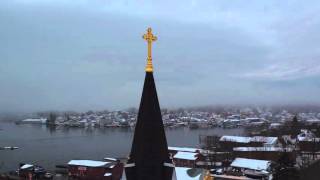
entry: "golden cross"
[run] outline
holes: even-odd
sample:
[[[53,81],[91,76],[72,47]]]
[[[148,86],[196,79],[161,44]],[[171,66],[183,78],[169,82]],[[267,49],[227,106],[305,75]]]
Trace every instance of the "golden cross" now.
[[[157,37],[152,34],[152,30],[153,29],[149,28],[147,29],[147,33],[143,35],[143,39],[145,39],[147,41],[148,45],[148,55],[147,59],[146,72],[153,72],[152,57],[152,42],[157,40]]]

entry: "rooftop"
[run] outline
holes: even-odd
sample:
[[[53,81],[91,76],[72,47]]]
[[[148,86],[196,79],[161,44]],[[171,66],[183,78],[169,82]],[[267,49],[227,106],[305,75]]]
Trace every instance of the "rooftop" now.
[[[111,161],[115,161],[113,162],[119,161],[117,159],[113,158],[105,157],[104,160]]]
[[[278,139],[277,137],[273,137],[259,136],[253,136],[255,137],[251,137],[250,142],[262,142],[266,144],[274,144]]]
[[[72,160],[68,162],[68,165],[84,166],[91,167],[99,167],[104,166],[110,163],[110,162],[97,161],[91,160]]]
[[[288,148],[274,147],[235,147],[234,146],[233,151],[267,151],[282,152],[286,151],[287,152],[292,152],[293,149],[292,148]]]
[[[27,169],[31,167],[33,167],[33,165],[31,164],[25,164],[19,168],[22,169]]]
[[[267,144],[275,144],[278,139],[277,137],[273,137],[259,136],[250,137],[238,136],[222,136],[220,139],[220,141],[226,141],[242,143],[259,142],[261,142]]]
[[[112,176],[112,173],[105,173],[104,176]]]
[[[250,141],[250,137],[234,136],[222,136],[220,139],[220,141],[229,141],[234,142],[245,143],[249,143]]]
[[[168,147],[169,150],[179,151],[188,152],[195,152],[201,150],[196,148],[182,147]]]
[[[271,163],[270,161],[262,160],[251,159],[243,158],[236,158],[231,164],[230,166],[233,167],[249,169],[256,170],[268,170],[269,167]]]
[[[197,158],[197,153],[185,152],[179,152],[181,151],[177,152],[178,153],[174,155],[174,158],[179,159],[194,160],[198,159]]]

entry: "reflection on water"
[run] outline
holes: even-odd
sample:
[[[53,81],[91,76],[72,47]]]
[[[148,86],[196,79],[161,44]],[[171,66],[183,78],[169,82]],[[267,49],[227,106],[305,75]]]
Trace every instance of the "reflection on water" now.
[[[29,124],[18,125],[11,123],[0,123],[0,146],[18,146],[20,149],[12,151],[0,151],[0,172],[16,169],[20,162],[36,163],[52,170],[56,164],[62,164],[66,163],[71,159],[91,159],[100,160],[105,157],[126,157],[129,153],[133,136],[133,130],[130,128],[76,128],[54,127],[47,127],[44,125],[27,125]],[[198,144],[199,135],[225,135],[239,135],[243,134],[243,129],[223,129],[219,128],[203,129],[198,129],[179,128],[175,129],[166,129],[166,134],[169,146],[179,146],[196,147]]]

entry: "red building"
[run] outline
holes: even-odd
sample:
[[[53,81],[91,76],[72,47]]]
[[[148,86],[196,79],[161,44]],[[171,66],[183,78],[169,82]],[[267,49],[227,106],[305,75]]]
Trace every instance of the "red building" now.
[[[222,151],[231,151],[236,147],[272,147],[277,146],[277,145],[279,142],[277,137],[273,137],[255,136],[251,137],[235,136],[222,136],[219,141],[220,146]]]
[[[300,149],[300,151],[307,152],[315,152],[320,151],[320,138],[306,138],[298,141],[298,145]]]
[[[68,174],[71,179],[92,180],[120,180],[122,175],[123,169],[123,164],[118,162],[95,161],[91,160],[70,160],[68,164]]]
[[[201,149],[196,148],[182,147],[168,147],[169,153],[170,153],[170,157],[172,158],[174,163],[176,167],[187,167],[194,168],[196,167],[196,163],[203,160],[204,158],[202,154],[200,152]]]
[[[282,156],[286,154],[289,159],[294,162],[296,158],[296,153],[291,148],[271,147],[235,147],[237,148],[233,148],[233,153],[235,157],[244,158],[254,159],[263,160],[270,160],[275,162],[279,161],[279,160]]]
[[[310,131],[305,129],[301,129],[301,133],[297,135],[297,144],[301,152],[315,152],[320,151],[320,138],[317,138],[314,133],[313,133]]]
[[[173,156],[173,161],[176,167],[184,167],[195,168],[198,161],[202,160],[201,155],[200,153],[187,152],[183,152],[179,151]]]

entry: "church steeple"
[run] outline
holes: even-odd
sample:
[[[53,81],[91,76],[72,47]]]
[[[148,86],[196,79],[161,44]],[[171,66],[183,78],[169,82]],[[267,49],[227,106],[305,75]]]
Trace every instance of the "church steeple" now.
[[[148,41],[148,54],[145,80],[141,99],[137,121],[130,155],[125,169],[126,173],[126,178],[129,180],[167,180],[172,179],[173,168],[172,161],[169,156],[168,147],[163,123],[154,80],[153,76],[153,72],[151,52],[151,43],[157,39],[151,32],[151,28],[148,28],[147,34],[142,37]]]

